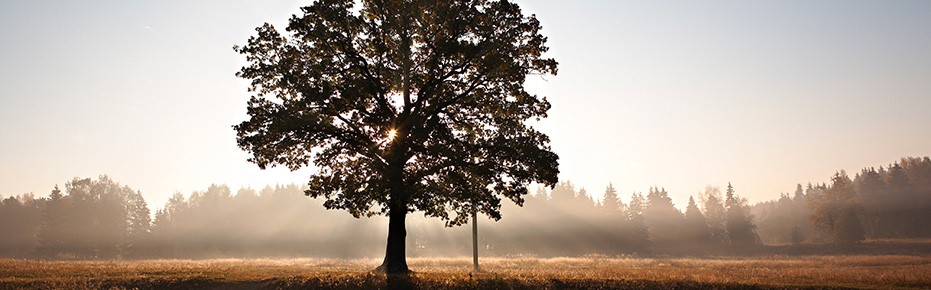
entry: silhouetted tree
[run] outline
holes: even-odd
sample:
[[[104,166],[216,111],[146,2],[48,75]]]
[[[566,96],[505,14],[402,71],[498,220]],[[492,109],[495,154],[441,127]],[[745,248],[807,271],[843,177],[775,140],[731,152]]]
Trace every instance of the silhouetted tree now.
[[[76,178],[66,183],[64,196],[57,186],[46,200],[42,212],[34,219],[41,222],[37,225],[38,232],[36,236],[38,254],[45,257],[74,258],[115,258],[132,255],[136,244],[142,242],[149,227],[149,211],[140,193],[118,183],[105,175],[101,175],[97,180]]]
[[[127,193],[125,202],[127,218],[127,235],[125,240],[121,246],[121,251],[128,255],[139,256],[152,249],[147,248],[146,242],[148,241],[152,224],[150,213],[151,213],[144,199],[139,191]]]
[[[931,188],[931,157],[925,157],[920,158],[914,157],[906,157],[901,159],[900,163],[906,174],[911,184],[918,190],[922,192],[928,192]]]
[[[731,184],[729,182],[725,197],[726,219],[725,228],[729,242],[733,244],[750,244],[757,243],[757,237],[755,233],[755,226],[752,221],[752,217],[746,199],[740,198],[735,192]]]
[[[65,213],[70,208],[68,204],[69,200],[65,199],[57,184],[51,192],[44,209],[42,213],[42,217],[38,235],[38,246],[37,251],[40,256],[49,257],[55,257],[64,250],[63,239],[66,233]]]
[[[832,177],[832,184],[823,194],[815,199],[811,220],[814,226],[831,237],[835,243],[850,243],[859,241],[864,239],[864,233],[859,217],[861,208],[856,198],[856,193],[854,188],[852,182],[844,171],[840,171]]]
[[[160,255],[171,256],[176,256],[178,253],[178,244],[182,235],[181,220],[188,207],[184,197],[180,192],[176,192],[172,196],[161,209],[157,210],[153,221],[152,230],[154,242],[161,246]]]
[[[407,273],[405,245],[407,212],[420,211],[456,226],[467,222],[473,207],[496,220],[500,218],[500,195],[521,205],[526,184],[537,181],[551,186],[557,182],[557,155],[550,151],[548,137],[527,125],[526,120],[545,117],[550,106],[547,101],[523,90],[527,74],[556,74],[557,61],[541,56],[547,49],[536,16],[524,16],[516,4],[506,1],[459,1],[440,4],[430,1],[374,1],[322,0],[302,9],[304,15],[292,17],[285,37],[269,24],[257,28],[258,34],[236,50],[246,56],[248,63],[237,75],[252,81],[251,91],[257,92],[247,105],[250,119],[236,126],[239,146],[252,154],[250,160],[262,168],[279,164],[295,169],[312,164],[320,170],[311,176],[307,195],[326,198],[326,208],[346,210],[354,216],[388,215],[389,229],[383,270],[393,273]]]
[[[113,258],[122,255],[120,247],[128,238],[129,226],[127,196],[133,193],[132,189],[120,185],[104,174],[95,181],[91,181],[89,194],[94,203],[90,205],[92,216],[92,230],[82,233],[92,235],[87,238],[94,250],[87,254],[94,258]]]
[[[800,244],[804,236],[802,225],[808,222],[807,215],[803,215],[801,219],[796,217],[796,208],[795,201],[786,194],[781,194],[780,199],[773,201],[769,201],[756,204],[751,209],[752,215],[757,219],[756,228],[760,238],[763,242],[779,244]],[[798,184],[796,195],[801,191],[801,186]]]
[[[675,208],[665,189],[655,188],[650,188],[646,199],[647,203],[643,210],[644,221],[650,232],[651,241],[659,243],[672,243],[683,239],[684,217],[679,210]]]
[[[651,238],[649,230],[645,222],[644,215],[644,210],[646,201],[642,194],[634,192],[632,195],[629,207],[629,215],[630,213],[629,223],[631,243],[635,248],[644,250],[649,246]]]
[[[686,231],[692,240],[702,242],[709,240],[710,236],[707,220],[699,209],[692,196],[690,196],[689,203],[686,208],[685,218],[687,225],[687,229]]]
[[[863,169],[855,178],[854,181],[857,193],[864,209],[864,217],[863,226],[866,234],[873,237],[884,235],[888,232],[885,229],[889,226],[884,224],[885,217],[889,215],[893,209],[891,201],[886,192],[886,185],[881,176],[874,168]]]
[[[885,221],[885,228],[889,233],[885,236],[896,237],[912,237],[917,235],[919,226],[914,220],[920,216],[921,206],[921,197],[915,189],[905,170],[900,163],[897,162],[889,166],[884,178],[886,185],[886,193],[889,204],[892,209],[890,213],[884,217]]]
[[[64,251],[70,256],[80,258],[95,258],[97,248],[95,243],[97,239],[96,235],[100,228],[96,226],[98,197],[92,191],[92,180],[88,178],[83,179],[76,178],[65,184],[65,190],[70,201],[70,206],[65,212],[65,227],[66,231],[63,236],[63,241]]]
[[[628,207],[620,200],[615,189],[612,184],[609,184],[605,191],[603,200],[601,204],[601,207],[609,219],[619,224],[625,224],[629,219]]]
[[[790,240],[794,244],[799,244],[808,239],[812,232],[812,229],[809,221],[810,211],[807,200],[808,198],[805,193],[801,184],[799,183],[793,196],[792,201],[792,208],[791,212],[793,228]]]
[[[549,194],[550,200],[556,203],[561,204],[576,203],[578,198],[578,194],[575,188],[575,185],[571,181],[568,180],[557,183],[552,189]]]
[[[594,206],[598,206],[597,202],[588,194],[586,189],[583,187],[579,189],[579,190],[575,200],[574,201],[576,206],[585,207]]]
[[[905,211],[905,218],[908,222],[908,234],[912,237],[931,237],[931,223],[923,222],[931,219],[931,158],[927,157],[919,158],[911,157],[901,158],[899,162],[908,179],[909,184],[911,185],[910,196],[905,198],[909,201],[902,210]]]
[[[36,238],[41,222],[42,209],[45,205],[40,201],[35,200],[32,194],[24,194],[17,196],[11,196],[4,199],[0,200],[0,256],[17,257],[28,257],[36,246]]]
[[[701,196],[703,211],[708,223],[709,230],[711,237],[718,241],[725,242],[727,241],[726,228],[725,230],[727,216],[721,193],[718,187],[707,186],[704,193]]]

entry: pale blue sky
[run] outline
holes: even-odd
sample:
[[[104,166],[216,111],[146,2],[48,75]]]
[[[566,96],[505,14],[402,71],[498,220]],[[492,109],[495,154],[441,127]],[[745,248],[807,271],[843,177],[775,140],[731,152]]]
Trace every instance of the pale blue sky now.
[[[553,55],[561,63],[559,76],[530,82],[531,90],[547,96],[554,105],[549,118],[539,126],[552,137],[554,150],[561,156],[561,176],[599,195],[611,181],[627,200],[631,191],[645,191],[652,185],[665,186],[678,206],[707,185],[725,186],[728,181],[752,201],[768,200],[793,189],[796,182],[825,181],[838,169],[857,171],[863,167],[889,163],[902,156],[931,156],[931,1],[519,1],[527,12],[539,15]],[[244,60],[230,48],[245,41],[263,21],[282,26],[304,1],[0,1],[0,194],[5,196],[30,192],[42,195],[73,177],[106,174],[140,191],[157,208],[175,191],[202,190],[212,183],[259,187],[269,183],[305,183],[309,170],[293,174],[284,169],[258,170],[237,147],[231,126],[245,119],[246,82],[233,76]]]

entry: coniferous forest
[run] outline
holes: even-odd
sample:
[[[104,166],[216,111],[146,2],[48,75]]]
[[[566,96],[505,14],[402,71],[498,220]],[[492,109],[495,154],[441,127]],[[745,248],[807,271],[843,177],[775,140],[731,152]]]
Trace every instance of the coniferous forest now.
[[[564,180],[551,189],[540,188],[525,196],[522,207],[502,201],[502,219],[496,222],[486,219],[479,220],[482,255],[572,256],[594,254],[660,253],[698,254],[761,248],[767,245],[794,245],[817,244],[842,247],[871,239],[931,238],[931,171],[931,158],[904,158],[887,166],[864,168],[852,176],[840,170],[828,182],[799,184],[793,194],[785,193],[779,199],[750,205],[736,186],[710,187],[689,199],[688,205],[674,205],[667,192],[659,187],[622,196],[610,184],[604,190],[604,199],[595,200],[589,192]],[[97,178],[74,178],[62,187],[54,186],[48,196],[22,195],[3,198],[0,209],[0,256],[17,258],[96,259],[254,257],[288,257],[301,256],[349,258],[374,257],[381,255],[387,226],[383,217],[355,218],[343,211],[326,211],[322,201],[306,197],[304,188],[295,185],[233,190],[222,184],[186,195],[177,192],[164,206],[154,207],[145,201],[140,192],[103,175]],[[470,233],[467,227],[445,227],[441,221],[414,215],[408,222],[410,256],[455,256],[471,254]]]

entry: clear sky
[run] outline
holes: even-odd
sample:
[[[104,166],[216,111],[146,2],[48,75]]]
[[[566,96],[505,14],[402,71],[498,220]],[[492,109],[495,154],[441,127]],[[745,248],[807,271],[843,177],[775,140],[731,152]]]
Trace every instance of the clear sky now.
[[[835,171],[887,164],[902,156],[931,156],[931,1],[519,1],[526,12],[538,14],[554,56],[560,62],[559,76],[529,81],[528,87],[552,101],[551,115],[538,127],[550,135],[560,159],[561,180],[570,180],[599,196],[610,181],[628,201],[630,192],[664,186],[678,206],[707,185],[725,186],[728,181],[753,202],[767,200],[794,189],[796,182],[826,182]],[[246,119],[247,82],[233,76],[245,60],[230,48],[245,41],[258,25],[268,21],[282,28],[288,17],[310,1],[26,1],[0,0],[0,196],[33,192],[41,196],[74,177],[105,175],[141,191],[153,208],[161,207],[172,193],[205,189],[211,183],[258,187],[278,183],[304,183],[311,171],[259,170],[236,145],[232,125]]]

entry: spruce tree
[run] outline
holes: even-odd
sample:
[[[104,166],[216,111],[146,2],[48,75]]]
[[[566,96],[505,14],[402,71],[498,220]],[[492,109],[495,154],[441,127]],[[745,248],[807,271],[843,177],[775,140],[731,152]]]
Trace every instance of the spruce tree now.
[[[688,231],[692,238],[696,241],[702,242],[706,241],[710,238],[710,234],[706,219],[699,209],[692,196],[690,196],[688,205],[686,209],[685,217],[688,227]]]
[[[725,228],[729,242],[733,244],[752,244],[757,242],[757,238],[755,232],[755,226],[752,222],[752,217],[750,214],[749,207],[746,200],[739,197],[735,192],[732,185],[728,183],[725,199],[726,215],[726,221]]]

